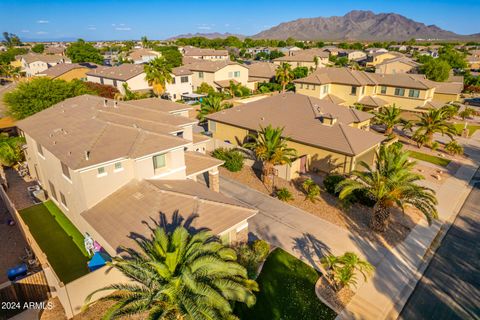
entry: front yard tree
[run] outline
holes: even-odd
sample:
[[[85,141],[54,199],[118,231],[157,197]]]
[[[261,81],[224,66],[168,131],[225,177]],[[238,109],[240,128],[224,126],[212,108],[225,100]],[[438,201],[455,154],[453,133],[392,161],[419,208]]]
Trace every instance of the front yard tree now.
[[[352,172],[352,178],[344,180],[338,184],[336,190],[339,194],[339,199],[345,199],[357,190],[364,192],[371,199],[375,201],[370,226],[375,231],[382,232],[387,229],[392,207],[397,206],[404,210],[406,206],[412,206],[420,210],[425,216],[429,223],[438,216],[436,206],[438,202],[432,189],[416,184],[425,177],[412,171],[416,162],[409,162],[409,153],[394,145],[386,147],[381,145],[374,168],[373,168],[363,161],[359,163],[363,170],[356,170]]]
[[[400,124],[402,122],[401,115],[401,110],[393,104],[392,106],[387,106],[383,107],[377,112],[375,114],[374,122],[381,125],[385,126],[385,135],[389,135],[393,133],[393,129],[394,129],[396,125]]]
[[[452,124],[447,121],[448,115],[447,110],[442,108],[438,109],[431,109],[421,115],[418,120],[414,125],[417,129],[414,133],[412,138],[419,143],[420,147],[424,144],[431,145],[435,133],[440,133],[440,134],[449,136],[452,140],[457,133],[457,131],[453,124]]]
[[[36,53],[43,53],[45,49],[45,48],[44,44],[38,43],[33,46],[31,50]]]
[[[22,151],[22,147],[25,143],[25,138],[21,137],[11,137],[0,135],[0,163],[4,166],[10,167],[15,165],[24,159],[24,155]]]
[[[281,84],[282,88],[282,89],[283,94],[288,83],[290,83],[294,78],[294,74],[291,68],[291,65],[287,63],[282,63],[276,70],[276,75],[275,77],[277,81]]]
[[[157,57],[144,66],[144,70],[146,74],[145,80],[146,79],[150,85],[152,85],[155,93],[159,96],[164,93],[166,88],[166,84],[172,82],[171,68],[163,57]]]
[[[258,134],[251,134],[247,137],[253,141],[247,142],[243,146],[251,150],[255,153],[256,158],[262,162],[262,181],[267,184],[269,175],[273,173],[274,166],[288,164],[289,166],[296,157],[296,150],[292,148],[288,147],[288,137],[283,137],[283,128],[278,127],[274,128],[269,124],[266,128],[260,127]]]
[[[88,62],[94,63],[102,65],[104,60],[103,57],[97,49],[91,44],[86,42],[82,39],[78,39],[77,41],[69,45],[66,51],[66,55],[75,63],[79,63]]]
[[[337,292],[344,287],[357,286],[357,279],[356,274],[357,272],[363,275],[365,281],[367,280],[367,276],[373,272],[375,268],[367,261],[360,259],[355,253],[347,252],[341,256],[336,256],[331,254],[321,258],[321,262],[327,273],[327,278]]]
[[[5,94],[4,101],[8,108],[8,113],[17,120],[22,119],[41,111],[68,98],[86,94],[95,94],[97,93],[89,89],[85,83],[79,80],[68,82],[63,80],[40,77],[27,82],[20,82],[16,89]]]
[[[107,310],[104,318],[109,319],[138,314],[148,313],[150,319],[236,319],[233,313],[232,301],[246,303],[249,307],[255,304],[256,298],[253,291],[258,291],[258,284],[253,280],[248,279],[247,270],[237,262],[237,255],[235,250],[224,246],[219,239],[207,231],[201,231],[195,234],[191,234],[183,227],[177,227],[174,231],[168,233],[162,228],[157,228],[150,238],[140,238],[134,239],[142,250],[138,251],[131,248],[123,248],[126,254],[122,257],[114,257],[110,265],[135,282],[115,284],[96,290],[86,298],[87,307],[93,295],[100,291],[116,290],[113,294],[100,299],[104,301],[115,301],[114,305]]]
[[[420,71],[425,74],[428,79],[431,80],[441,82],[446,81],[448,78],[450,73],[451,67],[446,61],[438,59],[430,59],[421,66],[420,67]]]

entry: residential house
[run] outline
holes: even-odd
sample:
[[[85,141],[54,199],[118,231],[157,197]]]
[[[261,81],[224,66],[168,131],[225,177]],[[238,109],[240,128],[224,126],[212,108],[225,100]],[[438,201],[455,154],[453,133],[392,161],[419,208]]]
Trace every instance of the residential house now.
[[[296,92],[321,99],[334,100],[343,105],[348,106],[359,104],[375,109],[380,107],[394,104],[405,110],[421,112],[427,102],[434,100],[445,101],[458,101],[460,93],[463,87],[455,83],[441,83],[428,80],[424,75],[410,74],[382,74],[359,71],[346,68],[321,68],[304,78],[295,80]]]
[[[270,82],[275,79],[276,71],[278,65],[270,62],[255,62],[251,64],[245,66],[249,69],[248,76],[248,83],[247,88],[248,86],[251,90],[255,90],[258,88],[258,84],[264,82]]]
[[[65,55],[66,47],[64,46],[47,46],[44,50],[43,54],[60,55]]]
[[[263,47],[256,47],[252,48],[248,48],[247,47],[246,52],[254,56],[259,53],[263,53],[270,54],[271,51],[275,50],[275,48]]]
[[[406,73],[412,73],[416,72],[420,64],[413,60],[406,57],[403,56],[384,60],[380,63],[375,65],[375,73],[387,74]]]
[[[209,229],[227,243],[245,241],[248,236],[248,219],[257,214],[255,210],[218,192],[219,188],[218,168],[223,162],[203,154],[199,146],[204,145],[209,138],[192,134],[192,125],[197,122],[180,115],[187,106],[156,98],[152,99],[122,102],[89,95],[83,95],[63,101],[18,123],[19,128],[27,143],[25,154],[30,173],[46,192],[50,198],[82,234],[89,235],[111,256],[118,256],[121,247],[137,248],[132,236],[147,237],[151,235],[151,228],[161,223],[162,218],[169,222],[192,219],[191,227]],[[106,272],[104,267],[103,271],[92,272],[70,283],[62,284],[69,287],[70,296],[65,296],[66,288],[56,290],[69,318],[80,312],[86,296],[93,291],[107,285],[127,280],[116,272]],[[48,284],[58,288],[58,281],[53,275]],[[207,187],[196,179],[200,177],[206,181]],[[102,296],[96,295],[94,300]]]
[[[467,56],[466,58],[468,66],[469,69],[474,70],[479,70],[480,68],[480,50],[473,50],[469,51]]]
[[[214,138],[235,145],[241,145],[248,139],[248,135],[259,131],[261,127],[271,126],[276,127],[282,127],[284,135],[289,138],[288,146],[297,150],[298,159],[291,167],[287,167],[289,179],[295,178],[301,173],[318,170],[328,172],[348,173],[355,169],[360,161],[373,165],[377,148],[384,139],[382,135],[369,131],[370,120],[374,115],[351,108],[346,108],[324,100],[304,95],[289,92],[284,94],[279,94],[237,106],[207,116],[209,129]]]
[[[147,82],[143,65],[133,64],[121,64],[123,65],[92,70],[86,73],[87,77],[87,81],[108,85],[115,87],[123,94],[125,94],[124,84],[127,84],[129,89],[132,91],[150,91],[153,87]]]
[[[206,83],[218,91],[224,91],[230,87],[230,81],[241,84],[245,86],[248,84],[249,70],[246,66],[238,63],[227,60],[220,61],[202,60],[198,60],[183,66],[193,72],[192,78],[193,90],[196,91],[202,83]]]
[[[169,99],[175,101],[181,100],[183,95],[192,94],[193,90],[193,78],[192,80],[193,73],[191,70],[183,66],[172,68],[172,72],[171,74],[172,78],[172,82],[166,84],[166,93]]]
[[[325,46],[321,48],[324,51],[329,53],[329,55],[333,56],[337,56],[340,51],[344,50],[345,49],[341,49],[335,46]]]
[[[44,71],[37,74],[36,76],[44,76],[53,79],[59,79],[69,81],[76,79],[83,80],[87,81],[87,72],[94,70],[101,70],[107,67],[97,65],[92,63],[61,63],[63,64],[58,64]]]
[[[227,50],[205,49],[201,48],[197,48],[189,46],[187,46],[180,49],[184,57],[205,60],[209,60],[214,61],[225,60],[223,61],[229,60],[229,55]]]
[[[420,55],[425,56],[429,56],[433,58],[438,58],[439,56],[439,51],[435,49],[429,49],[425,51],[421,51],[420,54]]]
[[[294,54],[298,52],[304,50],[296,46],[286,46],[288,47],[283,47],[279,49],[284,55],[289,56]]]
[[[161,53],[156,51],[151,50],[142,48],[143,49],[137,49],[132,51],[127,55],[127,59],[131,61],[135,64],[144,64],[149,62],[156,58],[161,56]]]
[[[291,64],[292,68],[301,67],[306,67],[310,69],[315,69],[323,67],[329,63],[329,53],[321,49],[316,48],[299,51],[297,51],[292,54],[277,58],[273,60],[273,64],[280,65],[283,63]]]
[[[387,53],[388,51],[387,49],[383,48],[379,48],[371,47],[373,48],[369,48],[365,49],[365,52],[369,55],[377,54],[382,53]]]
[[[379,52],[369,53],[366,60],[366,66],[369,67],[374,67],[378,64],[382,63],[385,60],[397,58],[403,55],[399,54],[401,53],[393,52],[384,52],[383,51]]]
[[[397,51],[406,52],[408,50],[408,46],[406,45],[392,45],[387,48],[392,51]]]
[[[16,58],[20,63],[21,68],[28,78],[36,75],[58,64],[67,63],[71,63],[70,59],[63,56],[57,55],[51,55],[32,53],[27,54],[18,56]]]
[[[346,58],[350,61],[359,61],[364,60],[367,58],[367,54],[365,52],[358,50],[350,50],[340,49],[339,51],[338,49],[337,56],[340,57],[348,57]]]

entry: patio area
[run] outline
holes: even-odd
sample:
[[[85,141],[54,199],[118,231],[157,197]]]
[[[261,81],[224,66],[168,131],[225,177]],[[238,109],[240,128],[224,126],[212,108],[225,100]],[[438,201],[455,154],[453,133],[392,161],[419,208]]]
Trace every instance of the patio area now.
[[[87,263],[89,259],[83,246],[83,236],[51,200],[40,204],[29,207],[19,211],[23,220],[28,226],[33,236],[43,252],[47,255],[47,259],[54,271],[62,282],[68,283],[88,273]]]

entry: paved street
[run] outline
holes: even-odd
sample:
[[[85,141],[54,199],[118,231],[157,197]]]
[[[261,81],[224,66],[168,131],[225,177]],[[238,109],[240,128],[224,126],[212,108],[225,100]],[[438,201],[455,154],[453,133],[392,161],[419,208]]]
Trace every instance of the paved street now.
[[[347,251],[354,251],[364,256],[373,264],[377,264],[385,253],[386,249],[370,242],[360,235],[354,234],[329,222],[297,208],[227,178],[220,177],[220,191],[227,195],[259,209],[259,213],[249,221],[249,230],[255,236],[266,240],[276,246],[280,247],[317,268],[319,258],[329,251],[335,254],[342,254]]]
[[[451,228],[448,232],[441,245],[400,315],[400,319],[480,319],[480,249],[479,244],[480,238],[480,184],[478,182],[470,194]]]

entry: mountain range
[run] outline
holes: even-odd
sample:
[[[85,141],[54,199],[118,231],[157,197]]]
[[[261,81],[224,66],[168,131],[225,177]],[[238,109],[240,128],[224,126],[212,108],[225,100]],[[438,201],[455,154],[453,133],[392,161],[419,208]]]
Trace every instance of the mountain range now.
[[[402,41],[411,39],[442,40],[462,40],[466,41],[480,39],[480,33],[469,35],[460,35],[450,31],[444,30],[435,25],[426,25],[395,13],[382,13],[376,14],[371,11],[354,10],[342,16],[307,18],[303,18],[292,21],[282,23],[269,29],[260,32],[249,37],[256,39],[286,39],[290,37],[300,40],[361,41],[369,40],[372,41]],[[177,36],[171,39],[183,37],[203,36],[209,38],[224,38],[230,35],[236,36],[240,38],[246,38],[243,36],[234,34],[210,33],[197,33]]]

